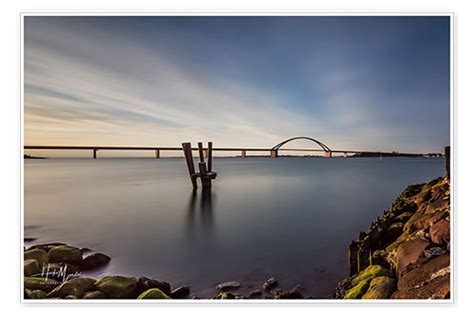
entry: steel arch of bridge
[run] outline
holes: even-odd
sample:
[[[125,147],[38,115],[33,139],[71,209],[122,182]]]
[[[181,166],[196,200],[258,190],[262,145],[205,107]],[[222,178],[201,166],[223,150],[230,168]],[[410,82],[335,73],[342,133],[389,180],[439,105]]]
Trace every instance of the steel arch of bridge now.
[[[294,137],[289,139],[288,139],[276,145],[270,150],[275,151],[276,151],[289,142],[293,141],[294,140],[302,139],[309,140],[317,144],[326,152],[331,152],[331,149],[327,146],[321,142],[315,139],[308,137]]]

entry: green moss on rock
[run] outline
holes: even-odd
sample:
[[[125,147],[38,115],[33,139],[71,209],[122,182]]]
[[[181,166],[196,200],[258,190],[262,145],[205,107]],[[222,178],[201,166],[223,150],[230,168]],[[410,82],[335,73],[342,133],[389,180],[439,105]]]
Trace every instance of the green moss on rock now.
[[[43,299],[47,298],[47,293],[41,290],[35,290],[25,289],[25,296],[24,294],[25,299]]]
[[[35,259],[28,259],[24,261],[24,276],[30,277],[30,276],[39,274],[41,271],[41,269],[37,260]]]
[[[362,281],[369,280],[381,276],[388,276],[392,273],[388,270],[379,265],[371,265],[364,270],[362,271],[353,279],[351,283],[351,287],[353,287]]]
[[[71,246],[65,245],[62,245],[51,248],[48,253],[50,262],[57,263],[62,262],[71,264],[76,265],[80,265],[82,261],[82,252],[79,248]]]
[[[389,298],[394,291],[396,287],[396,281],[392,278],[385,276],[380,276],[382,277],[377,277],[371,280],[369,288],[366,293],[362,297],[362,299],[385,299]]]
[[[106,294],[110,298],[114,298],[118,299],[123,298],[132,298],[136,297],[135,291],[137,284],[137,280],[132,277],[116,276],[106,276],[95,283],[96,288]]]
[[[169,299],[171,298],[159,289],[157,288],[151,288],[140,294],[141,295],[137,298],[140,299]]]
[[[49,261],[48,253],[45,251],[41,249],[34,249],[24,252],[24,260],[29,260],[33,259],[37,261],[39,265],[40,268]]]
[[[69,295],[77,296],[77,298],[81,298],[85,292],[89,291],[93,291],[95,288],[96,279],[90,278],[74,278],[63,283],[48,294],[48,297],[57,297],[64,298]]]
[[[351,288],[347,291],[344,297],[344,299],[360,299],[366,292],[369,287],[369,280],[363,280],[358,283],[358,284]]]
[[[25,289],[36,290],[41,290],[47,292],[51,291],[51,290],[60,285],[60,282],[56,280],[38,277],[24,277],[24,285]]]

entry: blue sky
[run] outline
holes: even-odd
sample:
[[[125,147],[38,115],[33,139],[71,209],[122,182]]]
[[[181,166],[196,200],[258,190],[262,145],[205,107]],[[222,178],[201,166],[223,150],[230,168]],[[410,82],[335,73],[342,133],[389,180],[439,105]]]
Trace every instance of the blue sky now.
[[[450,81],[450,40],[449,17],[293,17],[25,17],[25,144],[74,145],[150,145],[177,146],[184,141],[212,141],[218,146],[270,147],[287,138],[295,136],[311,136],[336,149],[396,150],[401,151],[440,151],[449,143]],[[304,142],[297,147],[312,145]]]

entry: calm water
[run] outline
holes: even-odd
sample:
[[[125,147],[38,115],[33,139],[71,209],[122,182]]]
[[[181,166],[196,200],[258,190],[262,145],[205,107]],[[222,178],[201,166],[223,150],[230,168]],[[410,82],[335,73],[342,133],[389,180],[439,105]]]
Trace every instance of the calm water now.
[[[201,297],[207,297],[215,292],[214,286],[220,282],[236,280],[242,283],[239,293],[246,294],[271,276],[278,279],[283,289],[290,289],[300,283],[305,289],[305,294],[324,299],[331,294],[338,280],[347,275],[347,248],[349,243],[391,204],[392,200],[409,184],[428,181],[443,174],[443,159],[388,158],[381,161],[376,158],[331,159],[313,158],[215,158],[213,167],[219,174],[210,197],[203,199],[200,193],[193,195],[184,160],[179,158],[157,159],[128,159],[71,159],[25,160],[25,237],[39,237],[37,242],[62,241],[81,247],[88,247],[108,254],[113,258],[109,266],[89,274],[98,277],[106,274],[143,275],[156,277],[176,285],[191,285],[192,292]]]

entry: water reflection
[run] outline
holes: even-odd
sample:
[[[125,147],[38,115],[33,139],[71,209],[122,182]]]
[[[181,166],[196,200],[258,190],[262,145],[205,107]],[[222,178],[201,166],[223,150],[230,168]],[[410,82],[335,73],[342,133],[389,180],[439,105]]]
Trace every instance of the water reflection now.
[[[187,227],[187,231],[194,231],[196,226],[205,232],[208,232],[212,230],[214,222],[213,221],[213,201],[215,197],[211,190],[202,189],[200,194],[195,190],[192,191],[189,202],[188,206]],[[196,222],[196,218],[198,218],[199,222]]]

